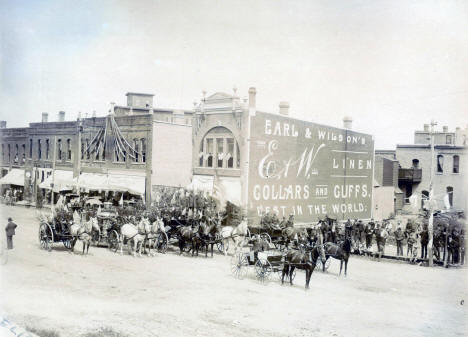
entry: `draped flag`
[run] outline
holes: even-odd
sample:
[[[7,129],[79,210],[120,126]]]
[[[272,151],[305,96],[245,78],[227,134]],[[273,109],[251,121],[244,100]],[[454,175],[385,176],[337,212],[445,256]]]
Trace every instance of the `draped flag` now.
[[[119,203],[120,206],[122,207],[124,203],[123,202],[123,193],[122,193]]]
[[[443,199],[445,208],[447,209],[445,210],[450,210],[451,206],[450,201],[449,193],[446,193]]]

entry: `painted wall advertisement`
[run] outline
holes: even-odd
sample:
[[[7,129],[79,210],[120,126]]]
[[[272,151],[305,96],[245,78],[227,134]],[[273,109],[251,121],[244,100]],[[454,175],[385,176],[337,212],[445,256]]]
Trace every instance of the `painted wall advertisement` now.
[[[249,210],[259,216],[267,212],[275,212],[280,218],[294,213],[296,222],[314,222],[327,216],[341,220],[358,218],[362,219],[371,218],[372,193],[374,164],[374,141],[372,136],[348,130],[335,128],[298,120],[283,116],[257,112],[256,116],[251,117],[250,157],[248,188],[248,198]]]

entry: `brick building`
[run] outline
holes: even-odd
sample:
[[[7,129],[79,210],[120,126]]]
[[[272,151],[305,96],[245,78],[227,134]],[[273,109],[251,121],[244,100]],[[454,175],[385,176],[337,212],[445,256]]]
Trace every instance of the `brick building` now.
[[[376,151],[376,155],[398,161],[399,165],[398,180],[398,187],[403,193],[403,204],[408,204],[410,196],[414,195],[418,197],[418,202],[422,208],[423,200],[428,199],[430,182],[432,175],[435,197],[439,207],[444,208],[444,197],[448,194],[448,200],[452,208],[467,211],[467,183],[468,157],[468,149],[466,145],[466,139],[468,131],[468,126],[464,129],[457,127],[455,132],[449,131],[445,125],[442,130],[433,132],[434,142],[434,158],[431,158],[431,133],[428,125],[424,125],[423,130],[414,132],[414,144],[397,145],[395,151]],[[431,173],[431,159],[435,164]],[[401,209],[398,201],[397,209]]]
[[[160,109],[153,108],[153,95],[134,93],[127,93],[127,106],[112,106],[111,114],[107,117],[80,118],[74,121],[65,121],[65,112],[59,112],[58,121],[48,122],[48,113],[43,113],[41,123],[30,123],[28,128],[6,128],[6,122],[2,122],[0,130],[2,181],[22,189],[26,200],[34,201],[36,195],[52,189],[56,193],[76,186],[88,190],[94,189],[105,190],[112,186],[118,191],[141,195],[150,202],[152,186],[163,181],[176,186],[189,184],[191,174],[191,111]],[[185,151],[164,151],[163,147],[170,146],[165,142],[168,133],[173,134]],[[159,163],[178,161],[178,167],[169,174]],[[109,120],[115,121],[115,132],[119,134],[118,139],[107,131]],[[176,173],[177,179],[169,179]],[[159,156],[152,156],[155,151]],[[24,180],[18,179],[24,175]]]

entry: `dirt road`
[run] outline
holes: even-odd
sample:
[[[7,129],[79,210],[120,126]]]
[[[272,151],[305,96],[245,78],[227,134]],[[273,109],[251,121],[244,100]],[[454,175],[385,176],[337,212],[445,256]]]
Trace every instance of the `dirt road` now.
[[[311,278],[311,290],[304,291],[304,273],[298,271],[294,286],[281,286],[276,279],[266,284],[259,283],[253,276],[252,270],[245,280],[234,279],[230,272],[230,258],[218,255],[213,258],[179,256],[173,251],[154,257],[134,258],[113,253],[104,248],[91,247],[90,254],[86,257],[68,252],[58,243],[51,252],[40,250],[38,244],[36,210],[1,205],[1,222],[5,224],[7,217],[12,216],[19,226],[15,239],[15,249],[9,252],[9,262],[1,268],[1,313],[20,325],[54,331],[63,336],[82,336],[106,327],[122,336],[390,336],[464,336],[467,331],[468,304],[462,306],[459,301],[468,299],[466,269],[428,268],[398,263],[378,262],[351,256],[347,278],[338,277],[339,261],[333,261],[327,274],[316,270]],[[76,251],[81,250],[81,243],[77,243]]]

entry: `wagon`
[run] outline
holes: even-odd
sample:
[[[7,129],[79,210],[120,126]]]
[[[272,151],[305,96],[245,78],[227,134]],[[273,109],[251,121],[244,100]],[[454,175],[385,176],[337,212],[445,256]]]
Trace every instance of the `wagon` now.
[[[69,232],[68,227],[66,223],[58,223],[54,224],[49,222],[45,219],[41,219],[39,229],[38,235],[40,246],[42,249],[50,251],[52,249],[52,245],[59,242],[63,244],[67,249],[71,249],[72,243],[73,238]]]
[[[267,226],[258,227],[258,226],[253,227],[252,225],[248,227],[251,241],[255,235],[259,235],[261,239],[262,239],[270,245],[270,247],[273,247],[278,250],[282,251],[285,249],[286,245],[281,229],[272,228]]]
[[[240,252],[234,255],[231,259],[231,271],[234,277],[241,279],[247,275],[248,267],[253,267],[255,272],[255,276],[259,281],[264,282],[268,280],[272,274],[276,274],[279,280],[281,277],[284,264],[283,254],[276,251],[265,251],[256,253],[252,251],[250,252]],[[295,276],[295,270],[292,276],[293,280]]]

